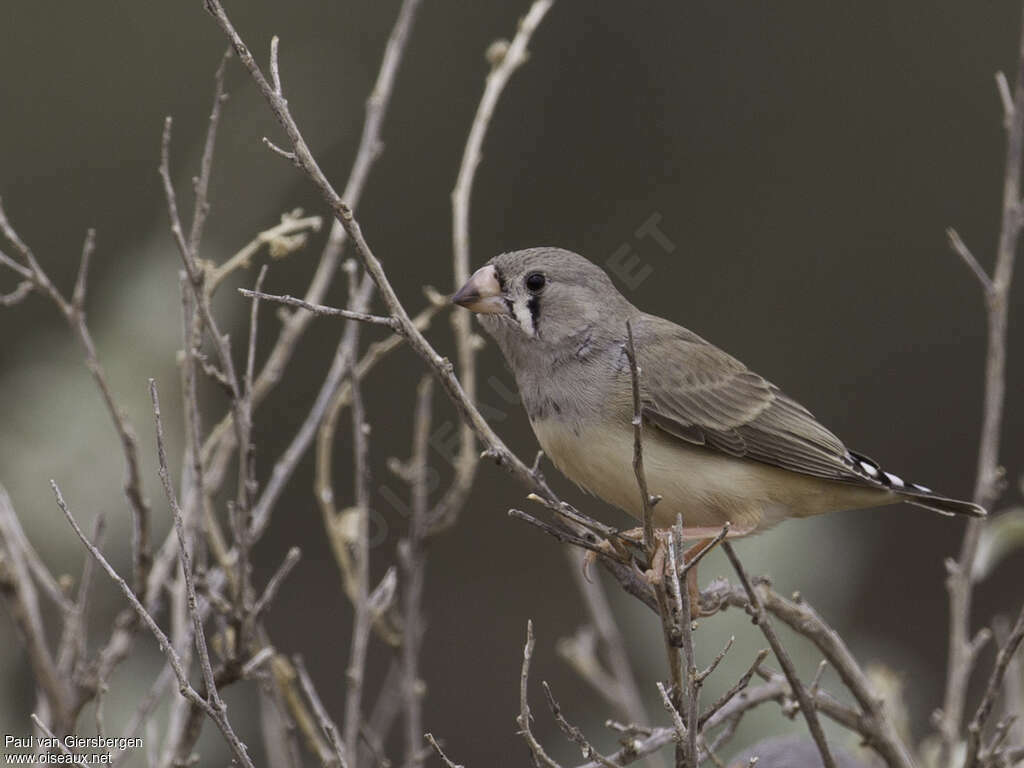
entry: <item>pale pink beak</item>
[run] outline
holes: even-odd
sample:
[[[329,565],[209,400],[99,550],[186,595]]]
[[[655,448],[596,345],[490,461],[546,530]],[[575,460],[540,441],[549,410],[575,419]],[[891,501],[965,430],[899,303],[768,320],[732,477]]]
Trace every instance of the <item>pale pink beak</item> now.
[[[508,312],[503,298],[495,267],[490,264],[477,270],[469,279],[452,297],[452,302],[477,313],[486,314],[495,314]]]

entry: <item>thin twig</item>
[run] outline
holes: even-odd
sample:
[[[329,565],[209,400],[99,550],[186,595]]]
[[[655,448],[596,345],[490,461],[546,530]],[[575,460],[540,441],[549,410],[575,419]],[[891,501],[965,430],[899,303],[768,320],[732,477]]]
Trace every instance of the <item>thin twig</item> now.
[[[125,478],[123,488],[132,515],[133,535],[133,581],[135,590],[142,595],[151,563],[150,522],[150,508],[143,491],[135,432],[123,411],[117,405],[102,366],[99,361],[93,339],[86,323],[84,308],[87,275],[95,240],[91,230],[86,236],[72,300],[68,301],[54,285],[29,248],[8,220],[0,199],[0,233],[14,245],[24,262],[23,266],[5,256],[0,261],[33,283],[36,291],[47,297],[56,305],[71,329],[77,336],[85,352],[86,364],[99,391],[120,441],[125,461]]]
[[[300,548],[292,546],[289,550],[285,558],[266,585],[263,593],[254,605],[252,611],[254,618],[260,617],[274,599],[280,586],[301,558]]]
[[[419,674],[419,658],[424,633],[422,600],[425,580],[427,521],[429,498],[428,475],[428,457],[434,387],[434,379],[428,374],[424,374],[417,387],[413,421],[412,449],[408,469],[411,494],[411,514],[408,537],[399,545],[399,558],[403,570],[402,611],[403,636],[401,655],[402,699],[405,729],[405,764],[411,768],[421,765],[423,683]]]
[[[359,144],[344,191],[344,197],[353,209],[357,207],[371,169],[383,146],[380,135],[381,127],[391,99],[393,88],[420,0],[404,0],[388,40],[373,90],[367,102],[365,119]],[[253,385],[253,405],[260,404],[281,380],[298,343],[314,316],[308,313],[296,312],[286,319]],[[335,220],[313,276],[305,292],[304,300],[312,304],[322,302],[338,270],[338,265],[347,234],[339,221]],[[233,414],[229,412],[211,432],[204,447],[203,458],[213,478],[221,476],[237,445],[233,441]],[[364,282],[367,292],[372,288],[372,282],[367,277]],[[208,6],[209,10],[216,15],[216,9]],[[254,531],[254,537],[258,539],[259,531]]]
[[[287,295],[274,295],[246,289],[239,287],[238,292],[246,298],[259,299],[301,308],[320,316],[334,316],[366,323],[386,326],[397,332],[400,330],[396,321],[392,318],[344,309],[340,309],[318,304],[311,304],[303,300]]]
[[[93,543],[89,541],[73,516],[56,483],[51,480],[51,487],[54,492],[58,505],[76,534],[99,564],[120,589],[140,619],[154,636],[161,650],[166,656],[177,679],[182,696],[200,708],[218,725],[236,758],[245,768],[254,768],[245,746],[239,739],[230,725],[223,703],[219,709],[201,696],[189,683],[188,676],[171,642],[139,600],[127,583],[110,564]],[[180,520],[180,511],[176,509],[176,504],[171,506],[178,515]]]
[[[1005,643],[998,652],[995,665],[989,678],[984,694],[972,719],[968,725],[965,768],[977,768],[979,753],[984,726],[991,713],[997,697],[1000,692],[1007,667],[1024,639],[1024,605],[1022,605],[1013,628]]]
[[[198,253],[203,229],[209,210],[208,193],[213,161],[214,149],[222,106],[227,98],[224,88],[224,78],[227,64],[232,55],[229,47],[223,55],[214,76],[214,94],[212,108],[208,119],[206,136],[200,163],[200,174],[194,181],[195,202],[191,227],[189,235],[189,248],[194,255]]]
[[[218,692],[206,642],[202,619],[199,613],[190,554],[181,511],[172,483],[168,467],[159,399],[155,379],[149,379],[149,387],[155,421],[159,475],[168,501],[171,507],[179,544],[179,552],[186,589],[188,611],[192,620],[194,641],[199,655],[200,665],[210,704],[214,710],[222,711],[226,708]]]
[[[723,541],[722,547],[733,566],[748,596],[753,612],[753,620],[758,625],[772,649],[798,701],[803,715],[820,754],[825,768],[835,768],[836,764],[829,748],[814,705],[795,670],[793,663],[774,630],[761,601],[732,546],[728,541]]]
[[[30,572],[29,558],[19,541],[23,534],[11,501],[5,489],[0,485],[0,596],[12,619],[27,654],[33,677],[41,692],[41,702],[49,711],[44,713],[62,728],[71,726],[69,694],[49,647],[38,598]],[[63,614],[67,616],[74,610],[70,606]]]
[[[535,643],[533,631],[532,620],[527,621],[527,637],[524,645],[523,660],[520,677],[520,712],[516,720],[519,727],[519,732],[526,742],[536,765],[542,765],[548,768],[561,768],[561,766],[548,755],[531,730],[531,722],[532,718],[528,701],[528,690],[529,670]]]
[[[369,518],[371,501],[369,455],[369,434],[358,375],[350,364],[349,377],[352,394],[353,472],[355,491],[356,533],[353,545],[354,567],[353,625],[349,661],[346,671],[347,686],[345,704],[344,741],[348,755],[357,755],[359,732],[362,721],[362,695],[366,666],[366,654],[372,623],[370,607],[369,581],[370,575]],[[354,361],[358,344],[358,325],[352,323],[346,331],[351,335],[351,348],[350,359]],[[349,305],[353,306],[359,298],[352,269],[349,284]]]
[[[305,667],[301,656],[295,655],[292,660],[303,692],[310,703],[319,726],[329,742],[340,767],[347,768],[346,753],[340,738],[337,727],[330,718],[323,704]]]
[[[988,326],[983,413],[974,495],[974,502],[987,509],[997,500],[1001,492],[999,457],[1006,384],[1007,333],[1010,290],[1022,222],[1021,175],[1024,158],[1024,12],[1021,12],[1017,76],[1011,103],[1005,78],[997,78],[1007,133],[1005,155],[1001,220],[994,270],[989,284],[984,282]],[[949,644],[945,693],[938,728],[943,743],[939,762],[947,763],[960,739],[969,680],[976,656],[971,644],[972,576],[983,520],[973,519],[968,522],[957,561],[950,564],[947,585],[950,600]]]
[[[467,281],[470,273],[470,207],[475,176],[482,157],[482,146],[498,102],[510,78],[528,60],[528,47],[532,36],[555,0],[535,0],[527,13],[520,21],[515,35],[500,56],[492,59],[484,90],[468,134],[452,196],[453,276],[455,290]],[[454,464],[454,477],[449,488],[431,513],[432,527],[441,528],[452,524],[465,502],[472,485],[479,460],[473,428],[463,419],[459,425],[459,448]],[[479,340],[473,332],[470,312],[455,312],[451,318],[455,338],[459,377],[468,400],[475,402],[477,395],[476,353],[479,347]]]
[[[464,766],[455,763],[449,759],[431,733],[425,733],[424,736],[425,739],[437,753],[443,762],[446,768],[464,768]]]
[[[626,321],[627,339],[625,350],[629,363],[631,377],[633,413],[632,420],[634,439],[633,464],[634,471],[641,496],[641,503],[644,547],[649,557],[653,554],[655,545],[654,536],[653,508],[661,498],[649,493],[643,461],[643,424],[640,379],[641,372],[636,358],[631,321]]]
[[[596,750],[588,741],[581,730],[567,721],[547,682],[542,680],[542,685],[548,704],[556,723],[568,739],[580,748],[583,758],[587,760],[594,760],[605,768],[618,768],[611,761]]]

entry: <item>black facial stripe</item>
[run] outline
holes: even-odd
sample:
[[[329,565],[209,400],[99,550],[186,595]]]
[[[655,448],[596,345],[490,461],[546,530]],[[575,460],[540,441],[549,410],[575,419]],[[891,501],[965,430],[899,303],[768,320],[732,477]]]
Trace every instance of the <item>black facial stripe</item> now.
[[[510,316],[514,318],[515,317],[514,304],[509,298],[505,298],[504,301],[507,308]]]
[[[506,293],[506,283],[505,278],[499,268],[495,264],[494,268],[495,272],[495,277],[499,285],[499,289],[503,294]]]
[[[532,325],[535,334],[539,332],[539,326],[538,324],[540,312],[540,297],[537,295],[532,295],[528,301],[527,306],[531,316]]]

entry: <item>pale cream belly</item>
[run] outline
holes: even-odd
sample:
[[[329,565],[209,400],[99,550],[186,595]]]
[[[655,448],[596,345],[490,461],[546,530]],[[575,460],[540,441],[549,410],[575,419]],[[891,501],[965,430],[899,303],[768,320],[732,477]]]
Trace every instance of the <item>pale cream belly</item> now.
[[[644,466],[650,492],[663,497],[654,509],[656,526],[667,527],[682,513],[685,528],[719,529],[727,520],[732,523],[735,534],[742,535],[766,529],[789,517],[803,517],[827,512],[893,503],[897,498],[889,492],[828,481],[750,461],[736,459],[676,440],[651,427],[644,430]],[[631,427],[589,428],[576,434],[561,422],[549,420],[532,424],[539,443],[558,469],[582,488],[637,518],[641,516],[641,500],[632,464],[634,447]],[[693,532],[692,537],[702,537],[706,532]]]

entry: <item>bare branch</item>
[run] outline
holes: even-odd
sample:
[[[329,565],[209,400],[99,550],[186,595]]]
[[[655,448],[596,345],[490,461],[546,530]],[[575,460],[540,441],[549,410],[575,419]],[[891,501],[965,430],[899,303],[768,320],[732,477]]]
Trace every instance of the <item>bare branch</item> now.
[[[612,685],[593,686],[597,692],[605,696],[606,702],[628,720],[636,722],[647,722],[648,715],[633,674],[624,640],[600,580],[587,578],[583,570],[583,555],[568,547],[566,553],[570,571],[583,598],[592,625],[601,641],[607,658]],[[588,654],[593,660],[591,667],[600,666],[595,653]]]
[[[61,729],[70,728],[70,708],[69,695],[48,644],[38,598],[30,572],[29,557],[18,541],[23,535],[7,491],[0,485],[0,598],[9,612],[26,651],[33,676],[42,693],[42,705],[49,709],[48,714]]]
[[[286,556],[267,584],[262,594],[253,607],[252,611],[254,619],[260,617],[267,609],[275,597],[280,586],[301,558],[300,548],[292,546]]]
[[[366,323],[385,326],[400,333],[398,323],[392,318],[316,304],[311,304],[303,300],[287,295],[274,295],[246,289],[239,288],[238,292],[247,298],[260,299],[301,308],[320,316],[334,316]]]
[[[56,483],[51,480],[51,487],[54,492],[58,505],[76,534],[97,562],[120,589],[140,619],[147,627],[156,639],[161,651],[165,654],[178,681],[180,691],[183,697],[200,708],[217,724],[239,762],[247,768],[254,768],[245,746],[235,734],[227,718],[226,711],[221,702],[221,708],[216,708],[199,694],[189,683],[187,672],[182,666],[180,658],[169,639],[142,604],[124,579],[120,576],[94,544],[89,541],[73,516]],[[175,503],[171,507],[178,517],[175,524],[180,524],[180,511]]]
[[[88,274],[91,258],[95,248],[95,229],[89,229],[85,238],[82,251],[79,268],[71,300],[73,311],[80,314],[84,312],[84,307]]]
[[[520,679],[520,712],[517,718],[520,734],[525,740],[533,758],[534,765],[542,765],[548,768],[561,768],[561,766],[550,757],[533,734],[530,726],[532,718],[528,701],[528,690],[529,670],[535,643],[532,624],[532,619],[527,621],[527,638],[524,646],[523,657]]]
[[[353,549],[355,563],[354,572],[353,606],[354,614],[349,661],[346,672],[348,686],[346,691],[344,733],[347,754],[356,755],[358,751],[359,728],[362,722],[362,692],[365,673],[367,648],[373,619],[370,609],[369,580],[370,576],[369,519],[371,499],[369,456],[369,434],[358,375],[351,364],[348,370],[352,396],[353,473],[355,490],[356,534]],[[360,328],[353,322],[346,331],[349,341],[349,360],[355,360]],[[358,300],[358,290],[355,284],[354,270],[350,270],[349,293],[349,305],[354,306]]]
[[[1007,131],[1000,230],[991,285],[986,294],[987,323],[988,327],[983,412],[974,495],[974,502],[987,509],[997,500],[1001,492],[999,458],[1006,385],[1007,336],[1009,296],[1022,222],[1021,175],[1024,158],[1024,11],[1020,23],[1018,75],[1011,101],[1005,77],[997,77]],[[947,763],[960,739],[969,680],[975,662],[970,643],[971,630],[972,576],[983,520],[975,519],[968,522],[958,559],[946,582],[950,600],[949,643],[945,694],[938,728],[942,741],[940,763]]]
[[[979,281],[986,296],[991,296],[993,289],[993,284],[987,273],[964,242],[958,232],[951,227],[946,230],[947,236],[950,248],[959,255],[976,276]]]
[[[94,247],[94,236],[91,230],[86,236],[73,298],[69,302],[55,286],[39,264],[31,250],[20,237],[7,218],[0,200],[0,233],[13,244],[26,264],[20,265],[3,255],[2,262],[33,283],[36,290],[54,303],[78,338],[85,352],[86,364],[101,395],[122,445],[126,468],[126,476],[123,488],[132,515],[133,527],[133,579],[137,592],[144,590],[148,571],[151,563],[149,505],[144,496],[139,467],[137,442],[133,428],[115,401],[103,368],[99,361],[94,342],[86,324],[83,308],[88,267]]]
[[[368,101],[362,135],[344,192],[344,198],[353,208],[357,206],[370,171],[381,150],[380,131],[391,97],[395,80],[420,0],[404,0],[388,41],[374,88]],[[299,341],[314,316],[310,313],[292,313],[285,322],[253,386],[253,404],[259,404],[281,379]],[[313,304],[321,302],[338,270],[338,264],[347,234],[339,221],[335,220],[313,277],[303,299]],[[210,466],[210,476],[221,477],[234,449],[232,426],[234,415],[229,413],[209,435],[203,453],[204,462]],[[372,282],[366,278],[363,283],[367,291],[371,290]]]
[[[464,768],[464,766],[456,764],[449,759],[431,733],[425,733],[424,736],[425,739],[437,753],[443,762],[446,768]]]
[[[154,379],[149,379],[149,387],[155,421],[159,474],[167,499],[171,507],[179,546],[179,554],[186,587],[188,611],[192,621],[195,645],[199,655],[201,669],[210,705],[216,711],[223,712],[226,708],[218,693],[206,643],[202,618],[199,612],[189,549],[180,507],[170,477],[167,461],[159,399]]]
[[[815,706],[799,678],[792,662],[777,636],[765,611],[760,598],[751,583],[731,544],[726,540],[722,545],[740,580],[748,596],[753,612],[753,622],[758,625],[772,649],[793,691],[799,702],[801,711],[821,755],[825,768],[835,768],[836,764],[832,756],[817,716]]]
[[[1015,623],[1006,642],[1000,649],[997,655],[996,663],[990,676],[983,696],[973,717],[967,728],[967,754],[964,768],[977,768],[983,728],[992,711],[995,701],[1000,692],[1007,667],[1024,639],[1024,605],[1022,605]]]
[[[731,701],[734,697],[747,688],[757,669],[767,656],[769,651],[762,649],[757,654],[754,661],[748,669],[733,686],[732,686],[699,717],[699,728],[703,728],[706,722]]]
[[[485,88],[469,131],[452,195],[453,266],[454,289],[458,288],[468,280],[470,263],[470,206],[475,175],[481,160],[483,143],[500,97],[512,75],[528,58],[528,46],[535,31],[552,5],[554,0],[535,0],[525,17],[520,20],[516,33],[501,57],[491,59],[492,66],[485,83]],[[472,485],[479,459],[472,427],[464,420],[460,422],[460,443],[454,466],[455,472],[451,486],[431,513],[432,527],[445,527],[452,524],[464,504]],[[459,377],[468,399],[475,403],[477,395],[477,375],[475,361],[480,342],[472,330],[470,313],[457,311],[451,318],[455,338]]]
[[[318,724],[330,743],[336,759],[340,768],[347,768],[347,764],[344,747],[340,739],[337,727],[330,718],[317,693],[301,657],[297,655],[293,657],[293,662],[302,690],[312,707]]]
[[[27,297],[32,292],[34,285],[31,280],[26,279],[18,283],[14,290],[6,294],[0,294],[0,307],[10,307],[19,303]]]
[[[562,712],[560,706],[554,697],[547,682],[542,680],[542,685],[549,706],[558,726],[570,741],[580,747],[584,760],[594,760],[605,768],[617,768],[617,766],[593,748],[580,729],[567,721]]]
[[[200,174],[194,181],[195,204],[189,238],[189,249],[194,254],[198,254],[204,225],[209,212],[208,193],[216,138],[222,106],[228,97],[224,90],[224,79],[227,63],[231,57],[230,47],[224,53],[214,76],[214,98],[207,126],[207,131],[200,163]]]
[[[643,422],[641,402],[640,372],[635,353],[631,321],[626,322],[627,335],[626,354],[629,362],[632,386],[634,449],[633,467],[641,497],[641,501],[644,547],[649,557],[654,553],[654,527],[652,510],[661,498],[649,493],[643,462]]]
[[[78,766],[82,768],[87,768],[86,762],[79,758],[74,760],[74,755],[64,743],[62,739],[57,738],[51,729],[49,729],[39,716],[33,712],[30,717],[35,726],[53,743],[57,744],[60,752],[66,757],[71,758],[71,764]]]

